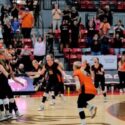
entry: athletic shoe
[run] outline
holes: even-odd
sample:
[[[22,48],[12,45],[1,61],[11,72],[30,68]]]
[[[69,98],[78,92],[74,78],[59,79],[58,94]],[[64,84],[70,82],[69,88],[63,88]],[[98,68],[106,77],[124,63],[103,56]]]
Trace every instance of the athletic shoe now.
[[[38,111],[43,111],[44,110],[44,106],[42,105],[40,105],[40,109],[39,107]]]
[[[55,106],[55,102],[51,101],[53,102],[50,102],[51,107],[52,106]]]
[[[107,102],[108,101],[106,96],[105,98],[104,96],[104,102]]]
[[[16,111],[15,116],[17,117],[21,117],[23,115],[18,112],[20,111]]]
[[[94,118],[96,115],[97,109],[98,108],[93,106],[90,111],[91,113],[91,118]]]
[[[8,118],[1,115],[0,118],[0,122],[3,121],[7,120]]]

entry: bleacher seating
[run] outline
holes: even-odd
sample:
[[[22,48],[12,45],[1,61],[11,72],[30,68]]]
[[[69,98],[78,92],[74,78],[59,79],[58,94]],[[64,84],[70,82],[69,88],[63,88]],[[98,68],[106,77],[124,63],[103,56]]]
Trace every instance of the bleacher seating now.
[[[87,11],[91,10],[89,11],[97,10],[95,9],[99,6],[103,8],[105,5],[110,5],[111,9],[115,11],[124,11],[125,9],[125,1],[123,0],[77,0],[78,3],[80,8],[78,9],[85,10],[89,10]]]

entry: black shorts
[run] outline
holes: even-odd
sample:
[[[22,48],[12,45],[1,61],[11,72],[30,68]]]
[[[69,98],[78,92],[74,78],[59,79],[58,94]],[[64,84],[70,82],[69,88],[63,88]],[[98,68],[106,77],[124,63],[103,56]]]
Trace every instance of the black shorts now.
[[[48,93],[52,91],[54,91],[55,93],[57,83],[53,81],[50,81],[46,83],[46,88],[45,92]]]
[[[61,83],[58,83],[56,86],[55,93],[56,97],[60,92],[60,94],[64,94],[64,85],[61,81]]]
[[[3,86],[0,91],[0,99],[10,98],[8,99],[13,98],[14,98],[14,96],[12,90],[9,85],[7,86]]]
[[[77,104],[78,108],[86,108],[86,107],[88,103],[88,101],[92,100],[95,96],[96,95],[92,94],[81,93],[78,98]]]

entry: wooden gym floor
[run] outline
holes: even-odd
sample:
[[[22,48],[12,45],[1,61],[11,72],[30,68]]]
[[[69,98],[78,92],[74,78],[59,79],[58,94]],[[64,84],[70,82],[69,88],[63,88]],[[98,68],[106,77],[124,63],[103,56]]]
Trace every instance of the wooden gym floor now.
[[[45,110],[43,111],[37,111],[37,108],[38,110],[40,104],[41,98],[34,97],[30,98],[31,97],[24,97],[18,98],[16,99],[20,112],[24,115],[17,120],[10,120],[2,122],[0,122],[0,125],[80,125],[80,120],[78,114],[77,107],[76,109],[77,96],[68,96],[65,98],[65,102],[63,102],[58,96],[55,106],[50,106],[50,102],[48,101],[46,104]],[[96,117],[93,119],[91,119],[88,110],[85,110],[87,118],[86,117],[87,125],[125,125],[125,95],[123,94],[121,95],[108,95],[108,101],[105,103],[104,104],[103,96],[96,96],[95,99],[94,99],[90,102],[98,107],[98,108]]]

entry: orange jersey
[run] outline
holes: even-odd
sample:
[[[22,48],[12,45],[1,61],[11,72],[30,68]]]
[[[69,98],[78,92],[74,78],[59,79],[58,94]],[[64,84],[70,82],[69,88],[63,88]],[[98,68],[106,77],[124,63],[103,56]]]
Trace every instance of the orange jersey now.
[[[87,94],[92,94],[96,95],[97,92],[95,86],[94,85],[91,77],[86,75],[79,69],[75,71],[74,72],[74,76],[77,76],[79,79],[81,86],[84,85],[86,95]]]
[[[125,61],[122,65],[122,70],[125,71]]]
[[[123,63],[119,62],[119,71],[125,71],[125,62]]]
[[[22,28],[32,28],[34,24],[34,18],[32,13],[28,13],[28,14],[23,13],[22,16],[22,21],[21,25],[22,23]]]

